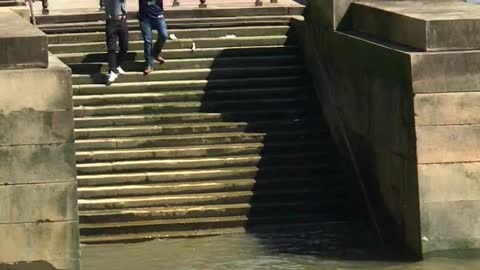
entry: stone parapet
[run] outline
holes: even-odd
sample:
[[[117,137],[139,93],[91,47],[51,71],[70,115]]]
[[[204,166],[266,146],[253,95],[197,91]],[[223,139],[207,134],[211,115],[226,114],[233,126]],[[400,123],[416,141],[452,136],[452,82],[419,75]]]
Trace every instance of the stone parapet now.
[[[0,38],[0,69],[38,68],[44,68],[48,66],[48,45],[47,36],[41,31],[36,28],[18,14],[9,8],[0,8]]]
[[[37,68],[0,70],[0,206],[0,251],[0,268],[7,264],[7,269],[25,269],[21,267],[32,267],[38,269],[79,269],[78,222],[73,124],[71,73],[70,69],[53,56],[50,55],[48,68]]]
[[[425,29],[406,22],[392,23],[378,19],[378,8],[373,10],[364,3],[353,3],[356,7],[346,13],[353,17],[353,27],[336,31],[321,23],[325,10],[320,10],[322,1],[310,1],[307,7],[307,18],[299,34],[303,33],[306,60],[321,102],[324,115],[345,159],[354,161],[359,169],[359,176],[367,188],[369,200],[376,210],[376,219],[382,225],[381,233],[391,242],[397,242],[405,252],[419,259],[424,253],[444,249],[480,247],[479,227],[480,221],[480,151],[479,93],[480,59],[477,50],[425,52],[421,51],[457,48],[470,48],[465,44],[476,44],[475,38],[457,29],[454,40],[426,39],[430,43],[416,44],[408,41],[417,34],[406,37],[408,30],[429,35]],[[416,7],[416,1],[378,1],[373,4],[385,6],[384,10],[389,10],[399,6]],[[437,10],[454,5],[464,6],[462,2],[452,3],[446,1],[438,6]],[[450,27],[438,24],[438,31],[454,31]],[[399,33],[405,33],[400,41],[393,39]],[[452,20],[454,26],[462,26],[460,20]],[[454,45],[444,42],[466,42]],[[417,16],[429,16],[427,12]],[[376,22],[375,28],[368,28]]]

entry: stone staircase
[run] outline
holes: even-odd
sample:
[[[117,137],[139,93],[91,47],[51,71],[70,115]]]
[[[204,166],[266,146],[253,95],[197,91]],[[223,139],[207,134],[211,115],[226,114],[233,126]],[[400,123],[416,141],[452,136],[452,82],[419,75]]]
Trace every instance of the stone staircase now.
[[[168,41],[163,56],[168,60],[147,77],[142,75],[143,59],[141,35],[136,21],[131,20],[131,49],[129,61],[123,68],[129,73],[110,86],[103,85],[104,74],[107,69],[103,25],[98,14],[39,16],[40,29],[49,35],[49,50],[72,68],[77,159],[81,242],[87,244],[143,241],[155,238],[194,237],[243,232],[249,230],[337,222],[343,224],[365,220],[364,211],[352,182],[339,165],[334,145],[324,124],[298,48],[290,34],[290,23],[293,17],[287,9],[263,8],[247,10],[231,17],[220,17],[206,12],[196,18],[170,15],[168,22],[170,30],[179,39]]]

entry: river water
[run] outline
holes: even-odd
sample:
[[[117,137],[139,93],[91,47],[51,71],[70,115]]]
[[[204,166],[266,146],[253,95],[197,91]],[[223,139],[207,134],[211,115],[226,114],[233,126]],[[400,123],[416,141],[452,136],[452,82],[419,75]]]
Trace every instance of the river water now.
[[[427,256],[423,262],[406,262],[392,259],[391,254],[387,256],[373,242],[370,238],[361,233],[340,233],[323,231],[312,231],[294,232],[226,235],[206,238],[155,240],[148,242],[132,244],[82,246],[82,270],[155,270],[159,269],[178,270],[330,270],[355,270],[359,269],[382,270],[480,270],[480,250],[461,250],[440,252]]]

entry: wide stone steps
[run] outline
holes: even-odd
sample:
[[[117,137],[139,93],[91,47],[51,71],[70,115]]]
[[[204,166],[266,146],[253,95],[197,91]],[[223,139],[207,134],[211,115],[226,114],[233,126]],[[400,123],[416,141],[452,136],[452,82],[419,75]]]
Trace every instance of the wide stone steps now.
[[[166,20],[170,31],[180,29],[190,29],[194,28],[199,29],[229,27],[241,27],[264,26],[288,26],[292,20],[292,16],[239,16],[232,18],[213,17],[209,18],[167,18]],[[98,21],[84,22],[56,23],[41,24],[39,28],[47,34],[80,33],[97,32],[101,32],[105,30],[105,22],[97,20]],[[140,29],[138,20],[128,20],[129,29],[134,31]]]
[[[231,27],[213,28],[179,29],[170,29],[169,34],[174,35],[179,39],[206,38],[228,38],[228,35],[238,37],[271,36],[277,35],[280,36],[286,36],[290,28],[289,26],[248,26],[244,27]],[[101,32],[91,32],[87,33],[78,33],[56,34],[47,35],[49,44],[65,44],[80,43],[105,42],[105,34]],[[143,40],[141,31],[135,30],[131,30],[129,33],[129,38],[130,42]],[[153,32],[153,38],[157,40],[157,33]]]
[[[164,48],[167,49],[189,49],[193,50],[197,48],[221,48],[230,47],[253,46],[262,46],[283,45],[287,44],[288,37],[283,35],[274,35],[270,36],[257,36],[251,37],[251,36],[231,38],[203,38],[183,39],[171,40],[167,42]],[[76,43],[62,44],[49,44],[49,51],[55,54],[95,52],[106,51],[107,49],[105,41],[101,42]],[[129,45],[130,50],[143,50],[143,41],[132,41]]]
[[[280,120],[291,119],[295,120],[306,116],[307,114],[304,109],[300,108],[299,109],[269,110],[245,111],[214,113],[206,113],[202,112],[192,113],[180,113],[158,114],[123,115],[115,116],[91,116],[75,118],[75,128],[81,128],[119,126],[152,125],[181,123],[208,123],[226,121],[246,121],[257,120],[259,121],[271,119]]]
[[[279,87],[287,87],[305,85],[307,79],[303,76],[283,76],[279,77],[268,77],[236,78],[223,79],[193,80],[156,81],[121,83],[116,83],[107,87],[105,84],[96,84],[74,85],[72,86],[74,95],[90,95],[107,94],[130,93],[140,93],[166,91],[210,90],[215,89],[232,89],[259,88],[264,87],[268,88]]]
[[[154,70],[170,70],[193,69],[241,67],[288,66],[293,66],[298,64],[300,60],[297,55],[281,55],[277,56],[253,56],[233,57],[211,58],[197,58],[175,59],[167,59],[164,64],[154,63]],[[98,62],[94,62],[74,63],[69,65],[74,74],[93,74],[101,72],[106,73],[108,72],[108,64],[104,61],[100,61]],[[122,65],[122,68],[126,71],[138,71],[143,69],[145,64],[144,61],[136,60],[134,61],[129,61]]]
[[[79,186],[95,186],[118,185],[135,184],[158,183],[191,182],[198,181],[228,179],[240,179],[253,178],[257,179],[282,177],[311,177],[317,174],[319,178],[330,178],[342,170],[338,166],[333,167],[328,165],[320,166],[317,163],[311,162],[297,165],[292,164],[279,166],[273,166],[260,168],[256,167],[240,167],[224,168],[206,169],[174,170],[155,172],[144,172],[122,173],[108,174],[86,175],[80,175],[77,177]]]
[[[122,94],[87,95],[74,97],[74,106],[88,106],[114,104],[125,104],[165,102],[197,101],[218,100],[235,100],[244,99],[267,98],[272,96],[285,98],[304,95],[303,93],[304,87],[286,87],[282,88],[270,88],[227,90],[202,90],[180,91],[164,92],[154,93],[150,92],[144,93]]]
[[[210,8],[193,16],[191,10],[176,10],[173,17],[167,14],[169,30],[177,39],[169,40],[161,55],[167,59],[163,65],[155,64],[155,71],[147,76],[143,75],[143,43],[137,23],[129,13],[130,49],[126,62],[122,66],[127,72],[111,85],[105,85],[107,66],[104,23],[98,13],[75,14],[37,17],[40,27],[48,34],[50,51],[71,67],[75,123],[75,135],[81,242],[90,244],[135,242],[158,238],[195,237],[241,232],[253,226],[303,224],[351,220],[359,217],[350,189],[352,184],[346,177],[335,153],[335,147],[320,116],[321,110],[316,102],[299,50],[291,34],[290,23],[296,11],[283,8],[260,8],[239,10],[227,9],[213,12]]]
[[[162,51],[162,54],[170,65],[177,63],[173,60],[191,59],[189,60],[193,61],[198,58],[215,58],[216,62],[221,63],[222,59],[234,57],[241,59],[238,57],[262,57],[287,55],[298,53],[298,47],[293,45],[264,45],[262,46],[247,46],[239,47],[217,48],[197,48],[193,51],[192,48],[184,49],[166,49]],[[88,52],[55,54],[65,63],[70,64],[93,63],[100,63],[107,62],[107,55],[105,51],[99,51],[95,52]],[[129,50],[127,57],[130,61],[144,61],[144,54],[143,50]],[[136,63],[125,63],[129,66],[136,65]],[[75,68],[76,64],[72,67]]]

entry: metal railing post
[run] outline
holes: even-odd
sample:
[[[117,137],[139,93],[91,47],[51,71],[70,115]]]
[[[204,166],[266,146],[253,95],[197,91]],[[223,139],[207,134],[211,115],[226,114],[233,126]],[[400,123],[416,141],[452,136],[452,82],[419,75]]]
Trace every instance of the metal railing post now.
[[[200,4],[199,7],[202,8],[206,8],[207,7],[206,0],[200,0]]]
[[[100,10],[104,10],[105,8],[105,2],[104,1],[106,0],[99,0],[99,8]]]
[[[174,0],[173,3],[174,8],[175,7],[180,6],[180,4],[179,0]]]

